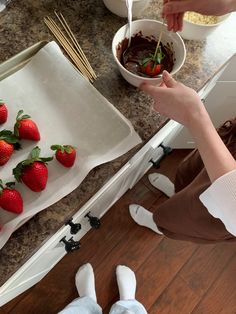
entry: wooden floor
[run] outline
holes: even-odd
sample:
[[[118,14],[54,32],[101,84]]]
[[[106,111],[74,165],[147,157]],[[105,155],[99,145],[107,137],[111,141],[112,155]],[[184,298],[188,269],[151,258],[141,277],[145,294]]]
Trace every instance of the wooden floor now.
[[[76,289],[74,285],[74,276],[79,266],[87,262],[91,263],[94,269],[96,280],[97,300],[107,314],[111,305],[118,299],[118,292],[115,277],[115,267],[119,264],[127,265],[135,271],[137,279],[137,298],[146,308],[149,314],[159,314],[163,313],[184,314],[192,313],[197,314],[236,314],[236,244],[199,245],[180,241],[176,241],[157,235],[153,232],[138,226],[133,222],[128,213],[128,204],[133,203],[138,203],[151,210],[167,199],[163,195],[152,187],[145,176],[134,188],[126,193],[109,211],[102,219],[102,225],[100,229],[90,231],[82,240],[82,246],[80,250],[67,255],[41,282],[0,309],[0,314],[6,313],[17,314],[47,314],[56,313],[60,310],[77,296]],[[177,164],[185,155],[187,151],[174,151],[162,164],[160,171],[173,179]],[[151,168],[151,172],[157,170]]]

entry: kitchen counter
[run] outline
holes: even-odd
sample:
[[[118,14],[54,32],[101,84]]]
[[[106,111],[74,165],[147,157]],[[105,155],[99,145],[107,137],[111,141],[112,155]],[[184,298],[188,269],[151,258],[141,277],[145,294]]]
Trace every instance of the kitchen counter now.
[[[64,224],[65,220],[69,218],[109,180],[136,152],[143,145],[164,125],[167,119],[152,111],[152,102],[149,97],[128,84],[120,75],[112,56],[111,49],[112,38],[117,29],[126,23],[126,19],[120,18],[108,11],[101,0],[41,0],[13,0],[4,12],[0,13],[0,63],[21,51],[39,41],[54,39],[43,22],[43,17],[49,15],[53,17],[53,10],[61,11],[66,18],[98,76],[94,86],[125,116],[130,120],[142,139],[143,143],[118,159],[93,169],[79,187],[68,196],[38,214],[15,232],[0,252],[0,286],[33,254]],[[211,76],[236,50],[235,31],[235,15],[233,15],[206,41],[200,42],[186,41],[187,55],[185,64],[181,70],[175,77],[182,82],[195,89],[199,89]],[[145,18],[158,19],[161,1],[153,0],[148,8],[137,18]]]

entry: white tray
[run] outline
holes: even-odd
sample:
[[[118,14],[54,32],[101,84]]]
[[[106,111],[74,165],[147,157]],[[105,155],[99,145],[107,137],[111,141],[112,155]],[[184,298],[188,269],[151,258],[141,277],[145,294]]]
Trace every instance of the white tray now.
[[[55,160],[48,164],[49,178],[46,190],[40,193],[31,192],[25,185],[18,183],[16,187],[23,195],[25,211],[21,214],[16,215],[0,209],[0,223],[2,227],[0,234],[0,248],[4,245],[12,233],[32,216],[56,202],[77,188],[92,168],[98,165],[112,160],[125,153],[141,141],[130,122],[86,80],[78,72],[64,56],[55,42],[46,43],[42,42],[23,52],[0,66],[0,96],[8,104],[9,112],[9,119],[3,128],[12,129],[17,112],[22,109],[35,120],[40,130],[41,136],[40,142],[22,141],[23,149],[14,153],[9,162],[0,169],[0,177],[5,181],[13,181],[12,170],[17,163],[27,158],[31,149],[37,145],[42,149],[42,156],[48,156],[53,154],[49,147],[53,144],[70,144],[77,147],[77,153],[78,157],[73,168],[68,169],[63,167]]]

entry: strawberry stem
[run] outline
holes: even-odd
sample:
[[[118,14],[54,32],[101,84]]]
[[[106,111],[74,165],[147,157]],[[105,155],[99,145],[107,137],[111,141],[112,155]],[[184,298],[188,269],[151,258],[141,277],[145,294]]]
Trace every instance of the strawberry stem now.
[[[21,148],[20,144],[18,139],[12,131],[8,130],[3,130],[1,131],[0,132],[0,140],[3,140],[8,143],[14,145],[14,148],[17,149]]]
[[[61,145],[55,144],[57,145],[52,145],[51,148],[53,151],[58,151],[59,149],[62,153],[67,152],[69,154],[70,154],[72,149],[74,149],[76,148],[70,145]]]
[[[23,115],[22,115],[24,111],[23,110],[19,110],[18,115],[17,113],[16,121],[21,121],[22,120],[31,118],[32,117],[27,114]]]
[[[12,188],[15,184],[15,182],[8,182],[4,184],[6,185],[4,185],[2,180],[0,178],[0,195],[1,195],[4,189],[9,188],[7,189],[12,189]]]

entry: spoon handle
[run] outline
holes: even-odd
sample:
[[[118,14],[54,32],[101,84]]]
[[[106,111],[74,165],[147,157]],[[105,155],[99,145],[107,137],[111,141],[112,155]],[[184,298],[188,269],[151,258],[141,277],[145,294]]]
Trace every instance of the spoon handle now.
[[[132,26],[132,10],[133,0],[126,0],[126,4],[128,11],[128,17],[129,31],[129,35],[128,46],[127,49],[130,46],[132,34],[132,29],[131,24]]]

